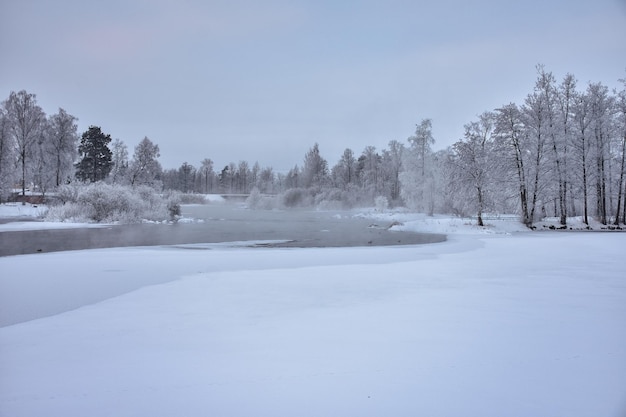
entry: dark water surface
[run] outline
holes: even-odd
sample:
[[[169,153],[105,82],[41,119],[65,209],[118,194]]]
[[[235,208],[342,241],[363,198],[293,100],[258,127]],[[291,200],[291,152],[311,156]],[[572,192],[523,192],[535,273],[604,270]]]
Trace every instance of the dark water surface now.
[[[213,205],[183,206],[183,216],[199,220],[192,223],[123,225],[98,228],[88,228],[45,230],[11,231],[0,232],[0,256],[81,249],[132,246],[145,246],[252,241],[288,241],[267,245],[274,247],[339,247],[400,245],[434,243],[444,241],[445,235],[393,231],[387,230],[391,223],[355,217],[351,212],[296,210],[278,211],[248,210],[232,204],[211,204]]]

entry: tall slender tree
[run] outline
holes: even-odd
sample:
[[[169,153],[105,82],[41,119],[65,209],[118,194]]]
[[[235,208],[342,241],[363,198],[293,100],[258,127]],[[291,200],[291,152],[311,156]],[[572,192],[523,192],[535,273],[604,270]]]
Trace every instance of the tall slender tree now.
[[[316,142],[313,147],[305,154],[304,163],[302,171],[302,186],[307,188],[312,187],[321,187],[327,185],[329,177],[328,164],[326,160],[320,155],[319,146]]]
[[[600,83],[591,83],[588,87],[588,95],[590,100],[591,118],[591,126],[595,164],[596,213],[599,221],[603,224],[607,224],[608,216],[607,199],[608,201],[607,188],[607,162],[609,150],[610,133],[611,123],[610,119],[612,108],[612,102],[613,98],[609,96],[608,88]]]
[[[454,154],[453,163],[453,178],[461,188],[474,191],[473,205],[477,215],[477,224],[484,227],[483,216],[487,203],[487,197],[492,181],[491,177],[494,173],[493,137],[495,121],[495,113],[486,112],[479,116],[479,120],[465,125],[465,139],[457,142],[453,145]]]
[[[383,169],[385,172],[386,179],[389,185],[389,196],[392,202],[396,202],[400,199],[401,193],[400,173],[402,169],[402,159],[405,148],[403,144],[396,140],[391,140],[388,145],[388,150],[383,150]]]
[[[7,116],[7,112],[3,106],[0,106],[0,203],[4,199],[8,197],[11,192],[15,178],[15,164],[16,160],[15,155],[15,149],[14,139],[10,133],[9,128],[9,119]]]
[[[516,104],[511,103],[496,110],[496,122],[495,133],[499,141],[509,148],[508,158],[509,166],[512,167],[516,181],[520,204],[521,212],[521,220],[527,226],[531,228],[533,221],[529,211],[527,174],[527,146],[525,142],[524,128],[520,109]]]
[[[622,217],[622,223],[626,224],[626,79],[621,79],[620,81],[623,85],[623,89],[618,93],[616,101],[617,127],[617,134],[621,143],[621,159],[619,177],[618,189],[617,206],[614,224],[619,225],[620,214]]]
[[[135,148],[134,155],[129,167],[130,175],[130,183],[132,186],[141,185],[155,186],[162,172],[162,168],[158,160],[160,156],[159,146],[146,137],[143,138]]]
[[[111,147],[112,157],[112,168],[108,179],[114,184],[121,184],[128,183],[129,160],[128,147],[121,139],[114,139]]]
[[[201,168],[202,174],[204,178],[204,193],[207,194],[212,191],[212,187],[215,175],[213,166],[213,162],[210,158],[206,158],[201,161]]]
[[[77,118],[69,114],[60,107],[58,113],[49,117],[48,122],[47,140],[50,144],[54,185],[58,187],[64,182],[68,182],[71,178],[73,173],[72,170],[77,153],[77,147],[79,139],[77,131]]]
[[[21,170],[21,182],[22,196],[25,196],[28,167],[34,152],[37,141],[42,136],[42,131],[45,125],[45,115],[42,109],[37,105],[36,96],[23,90],[17,93],[11,92],[9,98],[4,104],[8,121],[8,127],[9,133],[16,145],[18,160]]]
[[[432,134],[432,123],[431,119],[423,119],[420,124],[416,125],[415,135],[408,138],[409,146],[407,150],[403,153],[402,170],[400,177],[402,196],[406,204],[415,209],[426,212],[431,216],[434,211],[434,199],[433,156],[432,146],[434,145],[435,140]]]

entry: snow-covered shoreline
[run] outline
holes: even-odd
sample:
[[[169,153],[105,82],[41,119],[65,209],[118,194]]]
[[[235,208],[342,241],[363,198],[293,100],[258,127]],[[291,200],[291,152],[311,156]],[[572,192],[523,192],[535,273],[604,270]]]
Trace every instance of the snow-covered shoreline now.
[[[396,223],[392,230],[428,233],[451,234],[506,234],[532,231],[519,221],[518,216],[506,215],[486,215],[484,227],[477,226],[475,219],[441,215],[428,216],[424,214],[400,210],[393,210],[381,211],[373,209],[355,209],[349,212],[351,216],[362,217]],[[106,227],[110,224],[96,223],[56,222],[40,220],[47,210],[47,206],[16,203],[0,204],[0,219],[30,219],[26,221],[13,221],[5,223],[0,223],[0,231],[37,230],[94,227]],[[567,227],[562,228],[557,218],[547,218],[535,224],[535,231],[549,231],[553,230],[566,231],[620,231],[626,230],[621,224],[617,229],[611,225],[603,225],[594,219],[589,217],[589,225],[585,224],[581,216],[567,218]],[[210,196],[206,199],[212,203],[224,203],[223,199],[218,196]],[[196,219],[181,217],[178,221],[184,223],[194,223]]]

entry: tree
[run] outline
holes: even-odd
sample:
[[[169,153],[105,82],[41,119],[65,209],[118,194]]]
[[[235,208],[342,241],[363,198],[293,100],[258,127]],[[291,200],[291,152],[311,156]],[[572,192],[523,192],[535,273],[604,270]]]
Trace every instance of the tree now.
[[[526,165],[529,169],[529,177],[530,181],[529,186],[530,193],[529,206],[530,211],[529,214],[531,221],[535,221],[537,209],[540,205],[543,214],[545,210],[544,187],[546,183],[544,176],[545,164],[545,151],[546,145],[551,134],[552,125],[550,119],[548,98],[543,92],[540,83],[537,83],[533,92],[527,96],[524,104],[521,108],[522,119],[524,124],[524,130],[525,136],[528,140],[528,148],[531,163]]]
[[[432,132],[432,123],[431,119],[423,119],[420,124],[416,125],[415,135],[408,138],[409,148],[403,153],[402,170],[400,174],[401,190],[401,194],[406,204],[415,209],[425,212],[432,216],[434,209],[434,181],[432,169],[433,167],[433,157],[432,146],[435,142]]]
[[[607,204],[607,171],[606,162],[609,157],[609,151],[611,120],[611,114],[613,106],[613,98],[609,96],[607,87],[599,83],[591,83],[588,87],[588,95],[590,100],[591,118],[591,123],[590,127],[594,144],[596,172],[595,171],[596,187],[596,214],[599,221],[603,224],[607,224],[608,213]]]
[[[321,157],[319,150],[319,146],[316,142],[313,147],[305,154],[304,163],[301,176],[302,178],[302,184],[305,188],[314,187],[321,187],[327,184],[327,180],[329,179],[329,174],[327,161]]]
[[[588,217],[589,213],[588,202],[589,167],[588,165],[590,149],[589,143],[591,139],[590,130],[591,118],[590,101],[587,94],[580,94],[575,103],[574,115],[575,133],[573,143],[575,161],[579,167],[583,202],[583,220],[585,224],[589,224]]]
[[[366,195],[370,201],[374,201],[374,197],[381,195],[382,189],[382,180],[381,165],[382,159],[373,146],[367,146],[363,151],[362,155],[358,158],[357,167],[357,174],[361,184],[362,194]]]
[[[180,186],[180,190],[185,193],[189,192],[193,189],[193,185],[195,181],[195,176],[196,172],[196,168],[186,162],[184,162],[179,169]]]
[[[47,119],[34,145],[28,171],[34,188],[45,197],[47,190],[54,186],[54,165],[55,154],[52,142],[48,136],[49,129]]]
[[[346,148],[337,164],[331,170],[333,181],[336,187],[345,190],[353,183],[355,178],[356,162],[353,151],[348,148]]]
[[[491,176],[494,171],[493,166],[493,136],[495,120],[495,113],[486,112],[479,116],[479,120],[465,125],[465,139],[454,144],[453,171],[453,177],[462,188],[474,190],[473,204],[477,214],[477,222],[479,226],[484,226],[483,215],[486,205],[487,193],[491,184]]]
[[[112,163],[113,165],[110,174],[110,180],[113,184],[126,183],[128,182],[129,160],[127,145],[120,139],[115,139],[112,144]]]
[[[14,176],[16,159],[14,142],[9,130],[9,121],[6,110],[2,107],[0,107],[0,202],[9,195],[13,187]]]
[[[621,159],[619,176],[618,191],[616,214],[614,224],[618,226],[620,215],[622,215],[622,223],[626,224],[626,79],[620,79],[624,87],[618,94],[616,102],[617,116],[617,128],[621,143]]]
[[[528,154],[521,114],[519,107],[513,103],[509,104],[496,110],[496,122],[495,133],[500,141],[509,149],[508,159],[510,167],[513,167],[514,175],[516,179],[518,193],[520,202],[522,222],[528,227],[532,227],[533,220],[530,215],[528,201],[528,194],[527,171],[526,167]]]
[[[250,184],[253,184],[250,180],[251,171],[250,171],[248,162],[243,160],[238,163],[235,176],[236,180],[236,188],[238,193],[247,194],[250,190]]]
[[[49,148],[52,153],[51,155],[54,184],[57,187],[64,182],[68,182],[71,178],[73,165],[77,152],[77,145],[79,140],[77,130],[77,118],[69,114],[60,107],[58,113],[49,117],[48,126],[47,139],[50,144]]]
[[[220,190],[222,193],[229,194],[233,192],[232,188],[233,180],[233,176],[234,174],[232,169],[231,171],[230,165],[226,165],[222,170],[219,175],[219,180]]]
[[[569,164],[571,155],[572,133],[573,127],[575,102],[578,96],[576,89],[576,80],[573,75],[567,74],[560,85],[557,91],[558,109],[558,129],[557,134],[560,139],[557,144],[555,140],[555,156],[560,159],[559,174],[559,183],[560,213],[560,224],[565,225],[569,211],[567,206],[568,202],[568,195],[570,184],[571,170]]]
[[[399,200],[401,194],[400,179],[400,173],[402,169],[402,162],[403,154],[405,149],[403,144],[395,140],[389,141],[389,149],[383,151],[383,168],[386,182],[388,182],[390,187],[389,194],[391,201],[395,201]]]
[[[143,185],[154,186],[158,180],[162,172],[161,166],[157,159],[160,156],[159,147],[146,137],[135,147],[134,155],[129,167],[130,175],[130,182],[132,186],[139,185]]]
[[[284,189],[299,188],[302,184],[302,171],[297,164],[291,169],[286,174],[283,182],[284,184]]]
[[[111,136],[102,132],[100,127],[90,126],[88,130],[83,133],[78,150],[81,158],[76,165],[77,170],[76,175],[79,180],[84,181],[96,182],[105,179],[113,168],[112,153],[108,146],[111,141]]]
[[[12,92],[4,105],[8,122],[8,130],[13,142],[16,146],[17,152],[18,162],[21,168],[21,180],[22,196],[25,196],[27,177],[27,172],[35,146],[42,133],[45,121],[45,115],[43,111],[37,104],[35,94],[30,94],[23,90],[17,93]]]
[[[271,167],[266,167],[260,170],[258,181],[258,188],[260,192],[265,194],[274,192],[275,175]]]
[[[213,162],[210,158],[206,158],[201,161],[201,171],[204,178],[204,194],[208,194],[212,189],[213,180],[215,176],[213,169]]]

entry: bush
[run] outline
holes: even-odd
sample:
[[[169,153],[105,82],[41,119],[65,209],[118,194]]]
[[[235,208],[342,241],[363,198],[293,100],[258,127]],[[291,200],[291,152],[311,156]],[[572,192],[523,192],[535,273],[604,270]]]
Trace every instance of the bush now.
[[[309,207],[313,205],[313,195],[307,189],[299,188],[288,189],[281,197],[281,202],[283,206],[288,208],[303,207]]]
[[[375,207],[377,211],[382,212],[389,208],[389,202],[386,196],[378,196],[377,198],[376,196],[374,203],[375,203]]]
[[[101,182],[69,188],[62,190],[64,205],[51,208],[46,217],[52,220],[84,222],[82,221],[133,223],[141,222],[145,220],[154,221],[161,221],[175,218],[180,215],[180,209],[179,198],[175,195],[169,195],[163,196],[156,193],[154,189],[146,186],[135,187],[116,185],[111,185]]]

